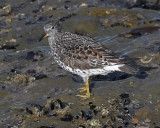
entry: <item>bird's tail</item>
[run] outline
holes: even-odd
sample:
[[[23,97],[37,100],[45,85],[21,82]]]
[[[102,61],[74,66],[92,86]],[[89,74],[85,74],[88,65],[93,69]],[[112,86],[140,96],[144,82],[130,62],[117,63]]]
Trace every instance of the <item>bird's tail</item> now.
[[[121,70],[121,71],[132,75],[134,75],[140,70],[138,68],[130,66],[131,65],[125,65],[121,67],[118,68]]]

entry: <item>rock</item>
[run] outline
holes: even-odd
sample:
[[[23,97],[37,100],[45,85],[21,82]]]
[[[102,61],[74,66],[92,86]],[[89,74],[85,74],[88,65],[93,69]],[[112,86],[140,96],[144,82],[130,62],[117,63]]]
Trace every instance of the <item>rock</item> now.
[[[147,27],[137,28],[130,31],[129,34],[131,34],[135,37],[141,36],[145,34],[150,34],[159,30],[160,28],[159,26],[149,26]]]
[[[89,110],[88,111],[84,111],[82,109],[80,113],[82,119],[83,118],[84,120],[88,120],[92,119],[93,116],[93,112]]]
[[[43,59],[43,55],[41,51],[38,51],[36,52],[31,51],[27,53],[26,59],[34,61],[39,61]]]
[[[102,118],[106,117],[107,115],[108,117],[109,111],[106,107],[104,108],[103,108],[101,112]]]
[[[83,125],[79,125],[79,127],[77,128],[87,128]]]
[[[62,119],[61,117],[61,121],[72,121],[73,119],[73,117],[70,113],[69,115],[65,115]]]
[[[42,116],[42,112],[41,112],[43,107],[38,104],[31,104],[30,106],[26,108],[26,112],[29,114],[39,116],[37,117]]]
[[[16,84],[27,85],[29,83],[30,83],[36,79],[33,77],[27,76],[29,75],[21,74],[17,74],[11,79],[11,83],[12,82]]]
[[[32,51],[31,51],[27,53],[26,59],[30,60],[34,58],[35,53]]]
[[[38,73],[34,75],[35,79],[38,80],[40,79],[47,78],[47,75]]]
[[[35,74],[36,72],[36,70],[34,69],[27,69],[29,70],[25,71],[25,74]]]
[[[120,95],[121,99],[121,103],[125,106],[125,105],[129,105],[131,102],[131,100],[129,98],[129,94],[123,93],[125,94],[122,94]]]
[[[4,7],[0,9],[0,15],[6,15],[10,14],[12,10],[11,5],[8,5],[4,6]]]
[[[140,7],[146,9],[160,10],[160,4],[159,0],[137,0],[134,6],[132,7]]]
[[[55,109],[54,108],[54,101],[56,101],[52,98],[48,98],[44,107],[45,108],[51,110]]]
[[[14,45],[2,44],[4,45],[0,46],[0,50],[1,49],[5,50],[4,49],[8,50],[13,49],[17,49],[15,48],[19,45],[17,44],[18,45]]]
[[[65,108],[65,105],[61,100],[57,99],[54,103],[54,109],[61,109]]]
[[[43,5],[42,8],[41,12],[42,10],[42,12],[46,12],[54,10],[56,10],[56,7],[53,7],[49,5]]]
[[[89,121],[88,120],[88,124],[93,127],[96,128],[101,128],[102,125],[101,125],[99,120],[97,119],[93,119]]]
[[[15,49],[20,45],[18,44],[17,44],[15,39],[12,39],[8,41],[4,41],[6,42],[4,43],[0,41],[0,49],[3,50],[8,50]]]

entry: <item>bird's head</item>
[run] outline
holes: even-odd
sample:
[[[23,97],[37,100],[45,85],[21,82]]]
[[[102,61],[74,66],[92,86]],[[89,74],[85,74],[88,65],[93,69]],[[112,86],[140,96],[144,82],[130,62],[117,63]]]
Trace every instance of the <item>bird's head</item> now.
[[[46,32],[47,36],[53,36],[56,34],[54,33],[60,32],[61,28],[60,30],[60,26],[57,20],[56,22],[55,22],[51,21],[53,22],[48,22],[44,27],[44,31]]]

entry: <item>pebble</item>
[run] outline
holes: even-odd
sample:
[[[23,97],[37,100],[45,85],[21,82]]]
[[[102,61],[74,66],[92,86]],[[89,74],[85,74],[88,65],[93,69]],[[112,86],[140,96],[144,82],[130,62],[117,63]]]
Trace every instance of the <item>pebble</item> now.
[[[102,126],[100,123],[101,122],[97,119],[93,119],[89,121],[88,120],[89,125],[95,128],[98,128]]]

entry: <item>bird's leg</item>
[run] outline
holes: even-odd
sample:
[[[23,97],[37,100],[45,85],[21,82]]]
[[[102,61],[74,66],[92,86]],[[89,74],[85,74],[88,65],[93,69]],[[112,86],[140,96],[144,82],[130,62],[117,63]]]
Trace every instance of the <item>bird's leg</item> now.
[[[80,91],[79,92],[81,93],[85,91],[86,91],[86,95],[76,95],[78,96],[82,98],[82,99],[86,99],[90,98],[90,89],[89,88],[92,77],[90,76],[87,82],[85,82],[86,87],[81,88],[79,89]]]
[[[87,91],[88,93],[90,83],[92,78],[91,75],[86,83],[85,81],[85,83],[86,87],[79,88],[79,93],[81,93],[85,91]]]

